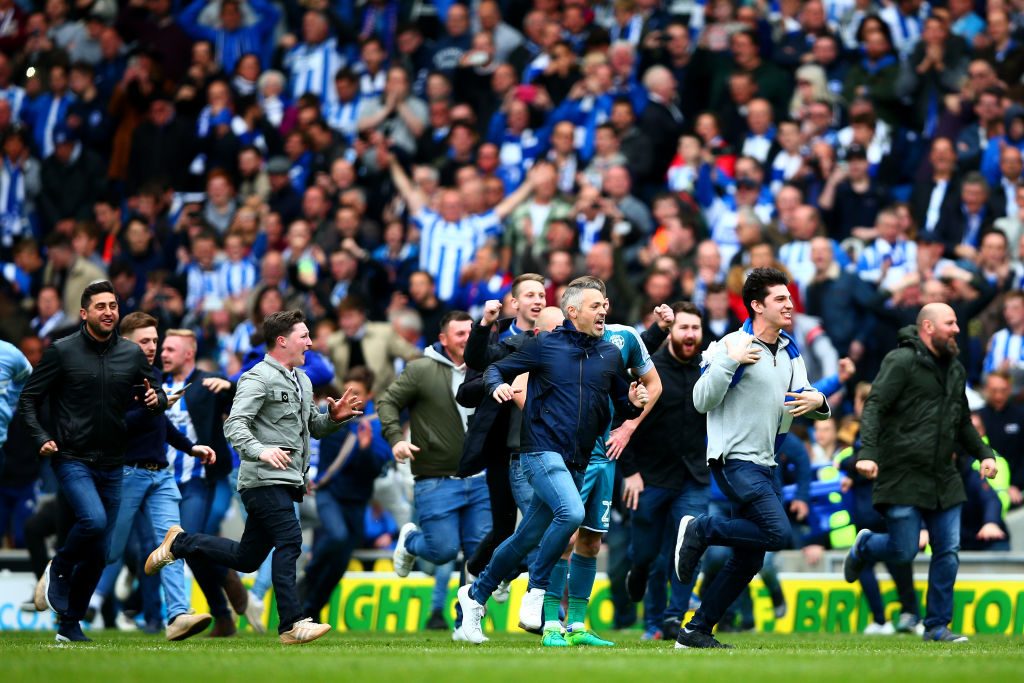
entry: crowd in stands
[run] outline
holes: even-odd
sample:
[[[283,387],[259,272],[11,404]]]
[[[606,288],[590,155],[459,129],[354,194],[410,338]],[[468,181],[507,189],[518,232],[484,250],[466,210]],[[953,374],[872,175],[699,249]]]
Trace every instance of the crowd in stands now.
[[[577,275],[594,275],[608,284],[609,322],[648,327],[656,306],[688,299],[702,311],[705,345],[736,329],[747,316],[740,293],[746,271],[772,265],[788,273],[798,313],[793,326],[813,381],[840,373],[842,357],[852,360],[831,420],[804,434],[804,457],[824,466],[856,441],[856,394],[925,303],[948,302],[960,316],[960,348],[980,423],[1010,468],[1001,493],[1012,507],[1024,500],[1024,193],[1024,3],[1020,0],[453,0],[0,0],[0,333],[36,364],[46,346],[79,327],[79,295],[92,280],[109,277],[127,313],[148,312],[166,329],[193,329],[199,366],[232,379],[262,356],[261,322],[273,311],[303,309],[322,363],[320,391],[335,394],[352,368],[367,367],[377,396],[437,337],[441,318],[455,309],[479,318],[486,300],[507,299],[513,278],[529,271],[544,275],[548,305],[558,305],[562,288]],[[19,547],[40,486],[40,462],[21,446],[15,420],[0,481],[0,538]],[[376,505],[365,547],[387,548],[397,528]]]

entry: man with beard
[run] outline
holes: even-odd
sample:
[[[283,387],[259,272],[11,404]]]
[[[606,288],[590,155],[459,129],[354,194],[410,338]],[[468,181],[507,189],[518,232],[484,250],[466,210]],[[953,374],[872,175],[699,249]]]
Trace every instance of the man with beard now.
[[[645,421],[637,428],[630,448],[625,450],[621,459],[623,482],[623,501],[633,511],[630,556],[632,566],[626,578],[626,590],[635,603],[644,599],[650,568],[660,555],[667,559],[672,556],[675,532],[683,516],[706,514],[708,510],[710,477],[705,455],[707,429],[705,416],[694,407],[693,389],[700,375],[700,351],[702,347],[702,322],[699,309],[689,301],[673,304],[674,319],[669,334],[669,343],[650,357],[661,379],[662,394]],[[692,585],[682,585],[669,565],[666,572],[671,578],[671,598],[663,616],[666,621],[673,619],[675,633],[688,608]],[[648,628],[663,628],[659,620],[661,609],[648,610],[649,604],[644,604]]]
[[[133,394],[151,411],[163,411],[168,402],[155,371],[138,345],[121,339],[115,329],[119,320],[119,310],[112,283],[104,280],[90,283],[81,294],[81,330],[49,346],[21,394],[19,409],[40,457],[50,457],[61,491],[73,511],[75,522],[36,587],[36,604],[44,603],[57,614],[58,627],[57,642],[89,641],[79,626],[104,568],[110,533],[117,517],[122,494],[123,466],[127,444],[125,415]],[[43,400],[48,400],[53,416],[52,425],[41,424],[40,411]]]
[[[678,632],[675,648],[728,648],[711,635],[713,628],[763,565],[765,552],[782,550],[790,541],[793,532],[782,499],[781,487],[774,475],[776,456],[794,418],[802,416],[820,420],[831,416],[825,396],[810,386],[802,356],[793,339],[783,330],[792,320],[794,308],[785,273],[771,268],[754,268],[747,277],[741,293],[749,318],[742,329],[730,334],[708,352],[709,360],[694,387],[693,399],[696,410],[708,415],[707,461],[717,484],[733,505],[733,516],[711,515],[683,516],[678,527],[675,550],[675,573],[681,584],[690,584],[703,553],[709,545],[732,547],[734,553],[710,586],[702,591],[702,604],[688,624]]]
[[[929,571],[924,641],[967,642],[967,638],[948,629],[953,615],[953,590],[959,563],[961,509],[966,498],[954,451],[980,459],[980,476],[994,479],[998,470],[992,453],[973,426],[965,392],[966,371],[957,358],[959,348],[955,338],[959,331],[955,312],[947,304],[933,303],[923,306],[915,325],[901,329],[899,347],[886,356],[865,404],[861,425],[862,445],[856,465],[857,472],[874,481],[873,505],[885,511],[888,534],[860,531],[843,564],[846,581],[855,582],[864,567],[881,561],[907,565],[916,557],[922,523],[928,530],[932,553]]]

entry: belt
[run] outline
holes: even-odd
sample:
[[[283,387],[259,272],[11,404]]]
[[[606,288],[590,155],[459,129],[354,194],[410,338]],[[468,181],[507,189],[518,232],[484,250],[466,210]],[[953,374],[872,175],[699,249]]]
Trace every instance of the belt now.
[[[472,475],[464,477],[452,476],[422,476],[414,477],[414,481],[418,482],[435,479],[453,480],[457,480],[457,481],[473,479],[485,476],[486,470],[482,471],[482,472]]]
[[[135,463],[126,464],[126,466],[149,471],[160,471],[166,468],[166,464],[163,465],[155,462],[137,462]]]

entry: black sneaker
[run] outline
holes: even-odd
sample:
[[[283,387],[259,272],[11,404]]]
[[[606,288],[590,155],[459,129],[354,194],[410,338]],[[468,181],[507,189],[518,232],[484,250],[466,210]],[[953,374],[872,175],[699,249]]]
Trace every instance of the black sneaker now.
[[[425,627],[428,630],[439,630],[446,631],[450,628],[443,614],[440,610],[433,610],[431,613]]]
[[[51,610],[57,613],[58,615],[66,613],[69,609],[70,589],[71,587],[70,576],[63,573],[58,573],[52,562],[47,567],[44,575],[46,594],[46,601]]]
[[[962,643],[969,642],[966,636],[952,632],[948,627],[943,626],[926,630],[923,635],[923,640],[927,642]]]
[[[674,558],[676,575],[680,582],[685,585],[693,583],[693,577],[705,548],[704,540],[695,525],[696,518],[688,515],[682,518],[678,527]]]
[[[627,573],[625,581],[626,590],[631,602],[638,603],[642,601],[646,592],[648,577],[648,571],[647,567],[633,566]]]
[[[56,638],[56,643],[81,642],[91,642],[91,639],[84,634],[80,624],[77,620],[61,620]]]
[[[853,544],[844,559],[843,570],[845,580],[849,583],[854,583],[858,581],[860,575],[864,568],[864,561],[859,557],[861,543],[871,532],[866,529],[862,529],[856,536]]]
[[[732,649],[734,646],[720,642],[710,634],[706,634],[702,632],[685,628],[681,628],[676,638],[675,649]]]
[[[681,619],[674,617],[669,617],[664,620],[661,629],[664,639],[668,640],[675,639],[678,635],[681,629]]]

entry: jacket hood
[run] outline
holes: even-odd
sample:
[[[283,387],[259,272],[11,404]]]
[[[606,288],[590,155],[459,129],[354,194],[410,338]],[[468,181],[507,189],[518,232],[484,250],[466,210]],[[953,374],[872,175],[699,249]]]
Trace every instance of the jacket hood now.
[[[424,349],[424,356],[444,365],[454,368],[461,367],[455,365],[448,355],[446,351],[439,341]]]
[[[926,348],[920,338],[917,325],[907,325],[899,330],[897,338],[898,346],[908,346],[920,349]]]
[[[1010,138],[1009,131],[1011,130],[1013,121],[1019,118],[1024,120],[1024,106],[1015,103],[1008,108],[1004,116],[1004,122],[1006,133],[1007,131],[1006,137],[1008,141],[1015,141]]]

